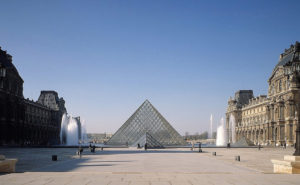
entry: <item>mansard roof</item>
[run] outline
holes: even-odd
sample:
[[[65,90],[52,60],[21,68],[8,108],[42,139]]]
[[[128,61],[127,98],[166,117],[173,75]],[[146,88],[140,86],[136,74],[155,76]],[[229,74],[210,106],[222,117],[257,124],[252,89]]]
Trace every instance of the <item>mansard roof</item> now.
[[[275,68],[279,66],[283,66],[287,64],[288,62],[292,62],[293,58],[293,54],[295,53],[290,52],[292,53],[289,53],[281,59],[280,59],[278,63],[275,67]]]
[[[18,71],[12,62],[12,57],[11,55],[7,53],[7,51],[2,50],[0,46],[0,66],[3,66],[4,68],[13,70],[19,78],[23,81],[23,80],[19,74]]]
[[[295,58],[295,53],[300,52],[300,44],[297,40],[295,44],[296,45],[291,45],[289,49],[285,49],[285,52],[280,55],[280,58],[277,64],[274,69],[275,72],[275,69],[279,66],[283,66],[289,63],[289,62],[293,62]]]
[[[278,68],[278,67],[283,66],[289,65],[297,59],[296,57],[299,57],[296,54],[300,52],[300,44],[297,40],[295,44],[290,46],[290,48],[286,49],[285,49],[284,53],[280,54],[280,58],[277,64],[274,68],[271,76],[270,79],[272,78]]]
[[[1,65],[7,68],[15,66],[12,64],[12,56],[10,55],[5,51],[1,49],[1,46],[0,48],[0,61]]]

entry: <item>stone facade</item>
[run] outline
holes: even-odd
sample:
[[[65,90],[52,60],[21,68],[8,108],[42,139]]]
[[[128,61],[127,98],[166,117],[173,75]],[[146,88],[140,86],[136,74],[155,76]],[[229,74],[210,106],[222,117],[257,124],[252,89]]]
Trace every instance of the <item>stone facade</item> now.
[[[279,62],[275,67],[268,81],[269,86],[268,95],[263,95],[256,97],[253,96],[253,90],[241,90],[236,92],[235,97],[229,99],[226,115],[226,126],[229,136],[229,143],[232,138],[231,130],[235,130],[235,135],[237,140],[244,136],[248,138],[256,144],[269,145],[274,145],[278,146],[283,144],[292,145],[295,143],[295,131],[298,123],[300,110],[300,43],[296,42],[295,44],[290,46],[290,48],[285,50],[280,56]],[[235,119],[235,129],[231,129],[230,118],[231,114]]]
[[[62,98],[59,98],[57,92],[53,91],[41,91],[41,94],[37,102],[26,99],[23,96],[23,80],[12,62],[12,56],[8,54],[0,48],[0,145],[38,145],[57,144],[59,143],[60,127],[62,116],[66,111],[65,102]]]

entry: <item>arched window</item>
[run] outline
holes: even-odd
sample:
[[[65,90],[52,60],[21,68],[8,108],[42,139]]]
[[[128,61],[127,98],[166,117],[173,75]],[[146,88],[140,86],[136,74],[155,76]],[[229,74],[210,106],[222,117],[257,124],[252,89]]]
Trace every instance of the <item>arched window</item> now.
[[[279,84],[279,92],[283,91],[282,90],[282,81],[280,79]]]

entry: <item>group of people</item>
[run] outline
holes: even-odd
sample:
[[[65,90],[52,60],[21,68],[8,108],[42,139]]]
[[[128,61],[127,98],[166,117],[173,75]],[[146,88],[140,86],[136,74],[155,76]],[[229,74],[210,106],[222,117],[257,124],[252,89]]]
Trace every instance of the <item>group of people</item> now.
[[[202,152],[201,144],[203,143],[199,142],[198,143],[198,150],[199,148],[198,152]],[[192,144],[191,151],[194,151],[195,144],[193,142]]]
[[[77,155],[81,156],[79,157],[81,158],[83,151],[84,150],[82,146],[79,146],[77,153]],[[89,150],[93,153],[95,153],[95,148],[96,148],[94,144],[93,147],[90,143],[89,148]],[[103,151],[103,148],[102,149]]]
[[[89,148],[92,153],[95,153],[95,148],[96,148],[94,144],[93,147],[90,143]]]
[[[144,148],[146,151],[148,147],[147,143],[145,143]],[[138,142],[137,148],[139,149],[142,148]]]

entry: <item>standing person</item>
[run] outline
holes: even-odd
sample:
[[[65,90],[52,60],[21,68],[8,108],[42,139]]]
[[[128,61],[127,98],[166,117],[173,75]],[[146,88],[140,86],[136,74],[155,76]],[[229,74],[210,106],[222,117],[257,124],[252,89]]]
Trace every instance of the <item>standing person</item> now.
[[[89,149],[92,153],[92,146],[90,142]]]
[[[199,152],[202,152],[201,146],[201,142],[199,142]]]
[[[191,149],[193,152],[194,148],[194,142],[192,142],[192,147]]]
[[[83,150],[84,149],[80,146],[79,145],[78,153],[80,157],[81,158]]]
[[[144,148],[146,152],[147,149],[147,143],[145,143]]]

